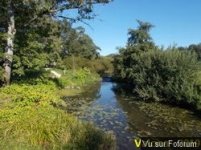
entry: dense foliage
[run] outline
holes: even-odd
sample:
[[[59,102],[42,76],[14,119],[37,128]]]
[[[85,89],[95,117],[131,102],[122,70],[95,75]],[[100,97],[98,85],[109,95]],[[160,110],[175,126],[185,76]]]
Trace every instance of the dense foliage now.
[[[42,70],[46,67],[60,67],[60,69],[62,64],[64,64],[63,70],[65,68],[68,69],[67,64],[65,64],[66,59],[70,58],[70,59],[66,61],[71,61],[71,57],[72,55],[77,56],[85,58],[89,63],[90,59],[94,59],[99,56],[98,52],[99,48],[94,44],[90,37],[83,32],[78,32],[78,30],[74,29],[70,26],[69,26],[68,30],[64,32],[63,29],[64,23],[60,21],[61,22],[56,22],[50,19],[45,18],[44,22],[40,27],[38,24],[37,28],[32,28],[25,33],[20,35],[20,33],[16,34],[15,47],[17,49],[13,58],[12,73],[13,79],[17,79],[21,78],[25,76],[29,76],[29,71],[37,73]],[[3,68],[2,68],[0,73],[3,72]],[[3,65],[3,58],[2,63]]]
[[[75,70],[68,70],[63,72],[62,74],[63,74],[61,78],[57,79],[55,79],[56,82],[59,87],[72,86],[82,86],[86,84],[94,83],[96,81],[100,80],[100,78],[98,74],[94,73],[92,73],[89,69],[85,68],[81,69]]]
[[[65,20],[62,22],[60,22],[61,26],[61,30],[62,46],[62,52],[61,57],[63,58],[66,56],[76,56],[83,57],[89,59],[94,59],[98,57],[100,48],[94,44],[93,40],[87,35],[82,27],[77,27],[76,29],[72,28],[70,23]]]
[[[148,30],[142,26],[152,27],[147,23],[140,22],[138,29],[134,30],[134,35],[132,35],[135,39],[133,43],[129,44],[131,40],[129,38],[127,47],[120,49],[120,53],[115,59],[115,73],[116,77],[120,80],[131,84],[133,88],[133,92],[142,99],[147,100],[156,101],[160,101],[177,104],[189,104],[195,107],[200,110],[201,108],[201,84],[200,79],[201,69],[201,65],[197,58],[197,56],[194,52],[190,51],[182,51],[176,48],[170,48],[166,50],[161,50],[155,46],[150,40],[152,39],[148,35]],[[135,40],[139,38],[144,38],[144,40]]]
[[[112,63],[113,59],[112,57],[102,56],[96,59],[91,60],[81,57],[76,57],[70,56],[72,57],[67,57],[63,59],[62,64],[60,64],[60,67],[64,69],[70,69],[75,70],[83,68],[87,68],[92,72],[97,73],[102,76],[103,75],[107,74],[108,75],[112,75],[113,73],[113,65]]]
[[[199,60],[201,60],[201,43],[197,44],[192,44],[187,47],[178,47],[179,50],[184,51],[192,51],[196,53],[198,57]]]
[[[19,76],[17,77],[25,76],[27,71],[32,70],[38,71],[46,66],[53,66],[62,61],[61,59],[68,55],[80,56],[91,59],[98,56],[98,51],[100,48],[95,45],[90,37],[84,33],[83,28],[76,29],[72,29],[72,23],[86,19],[92,19],[94,16],[92,9],[94,4],[104,4],[109,2],[109,0],[86,0],[82,1],[78,0],[74,1],[69,0],[49,1],[41,0],[43,1],[34,1],[20,0],[18,1],[11,0],[7,1],[0,1],[0,63],[1,67],[0,68],[1,81],[8,85],[12,79],[11,76]],[[71,9],[75,9],[77,12],[75,16],[69,17],[66,12]]]

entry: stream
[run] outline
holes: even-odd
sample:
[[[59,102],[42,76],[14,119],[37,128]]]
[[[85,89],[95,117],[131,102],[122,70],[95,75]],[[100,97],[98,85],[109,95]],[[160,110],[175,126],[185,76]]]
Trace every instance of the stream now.
[[[79,118],[84,121],[88,121],[94,124],[99,128],[105,131],[113,132],[116,137],[118,149],[123,150],[134,150],[135,147],[132,140],[136,137],[197,137],[201,137],[201,118],[197,116],[192,112],[183,108],[175,107],[158,103],[146,103],[139,100],[135,100],[135,98],[127,94],[121,94],[114,92],[114,88],[116,87],[116,83],[110,82],[102,82],[86,88],[86,92],[80,95],[73,97],[64,97],[69,109],[67,111],[74,114]]]

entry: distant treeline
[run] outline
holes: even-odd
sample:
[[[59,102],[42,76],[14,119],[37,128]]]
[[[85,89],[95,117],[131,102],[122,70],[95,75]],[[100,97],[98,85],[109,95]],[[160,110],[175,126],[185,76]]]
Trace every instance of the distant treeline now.
[[[101,56],[95,59],[91,60],[83,57],[79,57],[69,56],[70,57],[66,57],[62,62],[59,67],[62,69],[74,69],[87,68],[91,71],[95,73],[97,73],[102,76],[103,75],[112,75],[114,70],[112,62],[113,62],[113,57],[107,56]]]

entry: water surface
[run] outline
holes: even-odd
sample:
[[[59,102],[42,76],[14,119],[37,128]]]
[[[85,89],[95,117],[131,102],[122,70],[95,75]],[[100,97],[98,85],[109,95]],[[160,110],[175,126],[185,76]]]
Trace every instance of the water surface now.
[[[157,103],[147,103],[140,101],[135,100],[135,98],[126,94],[122,95],[117,93],[113,90],[116,84],[111,82],[103,82],[90,87],[86,88],[86,92],[76,97],[65,97],[66,101],[69,106],[69,110],[68,111],[76,115],[81,119],[85,121],[90,121],[98,127],[105,131],[112,131],[116,135],[117,141],[118,149],[126,150],[130,150],[135,149],[133,142],[133,140],[136,136],[139,137],[179,137],[188,136],[201,137],[201,119],[192,112],[185,109]]]

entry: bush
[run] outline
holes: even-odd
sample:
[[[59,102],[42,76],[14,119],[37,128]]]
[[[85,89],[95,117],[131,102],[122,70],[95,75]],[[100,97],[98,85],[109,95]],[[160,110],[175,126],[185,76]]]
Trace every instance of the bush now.
[[[12,83],[20,84],[24,84],[24,83],[32,85],[43,84],[49,84],[49,83],[51,84],[52,79],[50,75],[50,70],[43,69],[39,70],[32,70],[34,69],[30,70],[32,69],[24,71],[24,74],[20,76],[18,75],[13,75],[12,78]]]
[[[0,88],[0,94],[1,98],[8,101],[17,102],[18,105],[26,106],[32,104],[32,103],[40,105],[40,104],[45,105],[45,104],[52,105],[56,105],[62,102],[61,101],[60,97],[56,94],[56,87],[52,82],[52,86],[51,84],[47,85],[43,84],[34,85],[20,84],[14,84],[11,86],[7,86],[3,88]]]
[[[110,57],[101,57],[97,59],[94,59],[92,60],[80,57],[74,57],[74,62],[72,57],[68,57],[63,60],[63,65],[62,63],[63,68],[70,69],[70,70],[73,69],[73,65],[76,70],[78,70],[84,68],[88,68],[91,72],[100,74],[101,75],[106,74],[110,74],[110,76],[113,72],[113,67],[112,63],[113,59]]]
[[[60,78],[55,80],[59,86],[63,87],[68,86],[84,86],[82,85],[93,83],[94,81],[98,81],[100,77],[99,76],[98,74],[94,73],[92,73],[89,69],[85,68],[83,69],[79,69],[74,71],[72,70],[67,70],[64,75]]]
[[[133,92],[141,98],[145,100],[158,101],[164,101],[169,103],[184,104],[189,104],[193,106],[197,107],[197,109],[201,109],[201,65],[197,58],[195,54],[191,52],[182,52],[174,49],[172,50],[168,50],[164,51],[158,50],[152,50],[145,52],[141,52],[137,54],[132,52],[131,55],[125,58],[123,58],[122,62],[130,61],[128,67],[124,66],[121,70],[123,73],[123,79],[130,81],[134,87]]]

